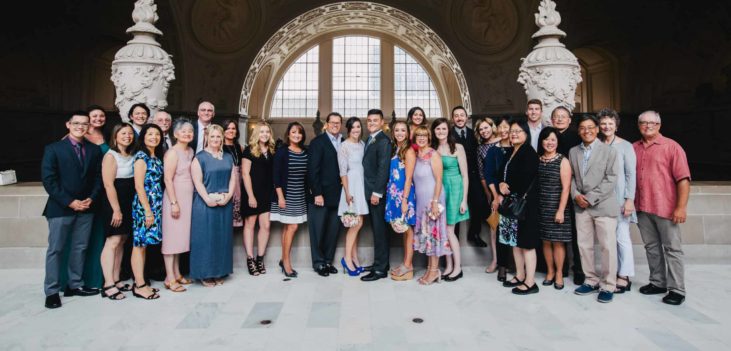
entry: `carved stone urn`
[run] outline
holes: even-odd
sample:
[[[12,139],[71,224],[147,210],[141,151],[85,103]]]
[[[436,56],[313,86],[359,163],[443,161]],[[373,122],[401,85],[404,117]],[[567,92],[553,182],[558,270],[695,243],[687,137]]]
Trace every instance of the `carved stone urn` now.
[[[522,63],[520,67],[517,81],[523,85],[528,99],[539,99],[543,104],[543,117],[544,125],[550,125],[550,115],[554,108],[562,105],[572,111],[575,106],[574,96],[577,85],[582,81],[578,60],[559,40],[567,34],[556,27],[561,23],[560,14],[555,10],[556,4],[551,0],[540,0],[539,11],[535,16],[536,25],[540,28],[532,37],[539,40],[527,57],[521,59]]]
[[[170,81],[175,80],[174,67],[170,55],[165,52],[154,37],[163,33],[153,25],[159,19],[156,12],[157,8],[153,0],[138,0],[135,4],[131,19],[136,23],[125,31],[134,37],[127,44],[116,53],[112,66],[111,79],[116,88],[116,96],[115,103],[123,120],[128,122],[128,113],[131,106],[137,103],[143,103],[151,109],[150,120],[155,112],[165,109],[168,104],[166,99]]]

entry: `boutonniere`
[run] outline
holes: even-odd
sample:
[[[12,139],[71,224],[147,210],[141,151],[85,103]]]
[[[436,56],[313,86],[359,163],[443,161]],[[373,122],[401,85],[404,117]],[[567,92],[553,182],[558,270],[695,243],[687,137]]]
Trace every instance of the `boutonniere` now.
[[[371,139],[368,143],[368,145],[370,145],[374,143],[375,142],[375,138],[371,138]]]

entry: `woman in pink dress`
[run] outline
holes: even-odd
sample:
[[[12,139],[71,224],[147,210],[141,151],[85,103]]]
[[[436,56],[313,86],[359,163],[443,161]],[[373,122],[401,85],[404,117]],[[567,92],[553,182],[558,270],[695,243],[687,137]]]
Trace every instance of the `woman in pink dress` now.
[[[173,147],[166,152],[164,159],[164,181],[166,187],[163,198],[163,216],[162,220],[163,236],[161,251],[164,257],[166,272],[165,287],[174,292],[183,292],[187,290],[181,284],[190,284],[190,280],[183,277],[179,269],[179,254],[190,251],[191,212],[192,208],[194,188],[191,176],[191,163],[195,152],[188,145],[193,139],[194,132],[193,125],[187,120],[180,119],[175,122],[173,129],[173,134],[176,141]]]

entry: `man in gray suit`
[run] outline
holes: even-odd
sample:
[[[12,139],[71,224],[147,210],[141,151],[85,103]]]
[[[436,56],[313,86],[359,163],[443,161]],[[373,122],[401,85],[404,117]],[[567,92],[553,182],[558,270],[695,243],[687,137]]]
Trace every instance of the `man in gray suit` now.
[[[578,243],[583,271],[586,276],[585,283],[575,290],[576,295],[586,295],[599,290],[598,301],[605,303],[611,302],[616,288],[617,261],[616,236],[617,217],[620,209],[615,196],[615,188],[617,180],[616,150],[597,139],[598,121],[594,116],[586,115],[579,119],[579,135],[583,142],[569,150],[569,156],[572,170],[571,195],[574,202]],[[597,272],[595,265],[595,237],[601,248],[601,271]]]

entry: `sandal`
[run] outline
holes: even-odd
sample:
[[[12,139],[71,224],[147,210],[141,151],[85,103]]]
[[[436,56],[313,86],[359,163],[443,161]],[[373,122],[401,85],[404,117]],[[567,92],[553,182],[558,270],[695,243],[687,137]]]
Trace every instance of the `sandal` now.
[[[256,261],[256,267],[260,275],[261,274],[266,274],[266,268],[263,261],[264,256],[257,256]]]
[[[212,287],[216,286],[215,280],[211,279],[203,279],[202,278],[201,283],[204,287]]]
[[[170,283],[166,281],[165,283],[164,281],[164,285],[167,290],[171,290],[173,292],[184,292],[188,290],[179,283],[180,282],[175,281],[172,283]]]
[[[439,270],[440,269],[429,269],[428,272],[435,272],[437,273],[433,278],[429,280],[428,281],[426,277],[422,280],[418,282],[422,285],[430,285],[436,282],[436,283],[440,283],[442,279],[442,275],[443,276]]]
[[[178,278],[177,277],[176,281],[181,284],[183,285],[187,285],[192,284],[193,281],[182,276]]]
[[[217,278],[213,279],[215,283],[215,285],[223,285],[224,283],[224,279],[222,278]]]
[[[103,287],[101,294],[101,298],[108,298],[111,300],[121,300],[125,298],[127,298],[126,297],[119,288],[115,285],[109,285],[111,286]],[[107,294],[107,291],[114,288],[117,288],[117,292],[116,292],[112,294]]]
[[[397,281],[401,281],[412,280],[413,278],[413,268],[408,268],[404,265],[400,265],[396,269],[391,271],[391,279]]]
[[[116,281],[114,284],[117,288],[120,291],[125,292],[132,291],[132,287],[130,284],[124,283],[124,285],[120,287],[118,284],[119,284],[123,281],[121,279],[120,281]]]
[[[157,299],[160,297],[154,289],[152,294],[147,296],[142,295],[137,293],[137,290],[148,286],[149,285],[145,284],[138,286],[134,284],[133,294],[135,297],[147,300],[152,300]]]
[[[257,276],[261,273],[258,270],[255,259],[252,257],[247,257],[246,261],[247,265],[248,273],[253,276]]]

